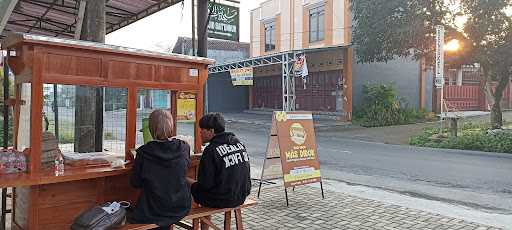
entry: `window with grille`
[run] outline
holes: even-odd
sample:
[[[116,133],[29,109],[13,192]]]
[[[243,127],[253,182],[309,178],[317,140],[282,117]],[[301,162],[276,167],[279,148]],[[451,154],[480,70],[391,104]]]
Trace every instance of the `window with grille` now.
[[[276,46],[275,27],[275,21],[273,21],[264,24],[265,40],[265,52],[275,50]]]
[[[310,9],[309,14],[309,41],[311,42],[315,42],[324,40],[325,34],[324,30],[325,30],[324,26],[325,14],[325,8],[323,5],[321,6]]]

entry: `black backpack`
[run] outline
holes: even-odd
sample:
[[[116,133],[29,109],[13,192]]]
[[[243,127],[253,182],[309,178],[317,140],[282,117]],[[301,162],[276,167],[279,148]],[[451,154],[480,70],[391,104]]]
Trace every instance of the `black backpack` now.
[[[127,201],[128,205],[122,205],[116,202],[110,202],[97,206],[95,206],[87,210],[82,213],[76,218],[71,226],[70,230],[102,230],[113,229],[117,228],[121,226],[125,223],[126,217],[126,211],[125,207],[130,206]]]

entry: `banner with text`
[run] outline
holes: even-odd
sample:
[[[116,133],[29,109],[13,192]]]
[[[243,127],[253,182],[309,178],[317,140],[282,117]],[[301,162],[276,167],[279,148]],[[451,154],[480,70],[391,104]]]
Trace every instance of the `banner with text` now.
[[[230,72],[232,83],[234,86],[245,85],[253,85],[253,68],[251,67],[243,67],[245,68],[232,69]]]
[[[227,40],[235,41],[239,42],[239,8],[237,7],[217,3],[209,1],[208,3],[209,17],[209,22],[207,28],[208,33],[208,37],[213,38]]]

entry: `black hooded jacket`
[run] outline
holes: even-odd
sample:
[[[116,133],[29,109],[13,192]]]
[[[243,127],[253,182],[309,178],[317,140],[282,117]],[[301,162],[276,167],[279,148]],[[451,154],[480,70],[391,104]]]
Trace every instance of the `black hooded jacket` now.
[[[168,226],[177,222],[187,215],[191,207],[192,200],[189,188],[186,181],[186,175],[190,162],[190,147],[186,142],[175,139],[165,141],[152,141],[138,148],[133,170],[130,181],[132,186],[136,188],[141,188],[142,190],[133,214],[133,221],[137,223],[152,223],[161,226]]]
[[[249,158],[245,147],[236,137],[233,133],[224,132],[215,135],[203,152],[199,165],[197,182],[191,185],[191,191],[195,201],[200,204],[208,207],[219,208],[229,208],[238,206],[244,203],[246,197],[250,194],[251,186]]]

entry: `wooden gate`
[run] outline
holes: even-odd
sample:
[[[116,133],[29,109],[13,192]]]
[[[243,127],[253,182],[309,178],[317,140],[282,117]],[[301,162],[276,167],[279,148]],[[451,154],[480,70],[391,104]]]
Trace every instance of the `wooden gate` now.
[[[444,97],[449,110],[465,111],[476,110],[481,110],[484,108],[485,96],[482,91],[479,85],[464,85],[460,86],[454,85],[445,85],[443,88]]]
[[[455,85],[445,85],[443,88],[444,97],[447,105],[450,110],[465,111],[477,110],[484,111],[488,110],[488,102],[484,93],[481,85],[476,85],[463,85],[459,86]],[[509,85],[505,89],[503,93],[503,97],[501,103],[502,109],[512,109],[512,90],[510,82]]]

